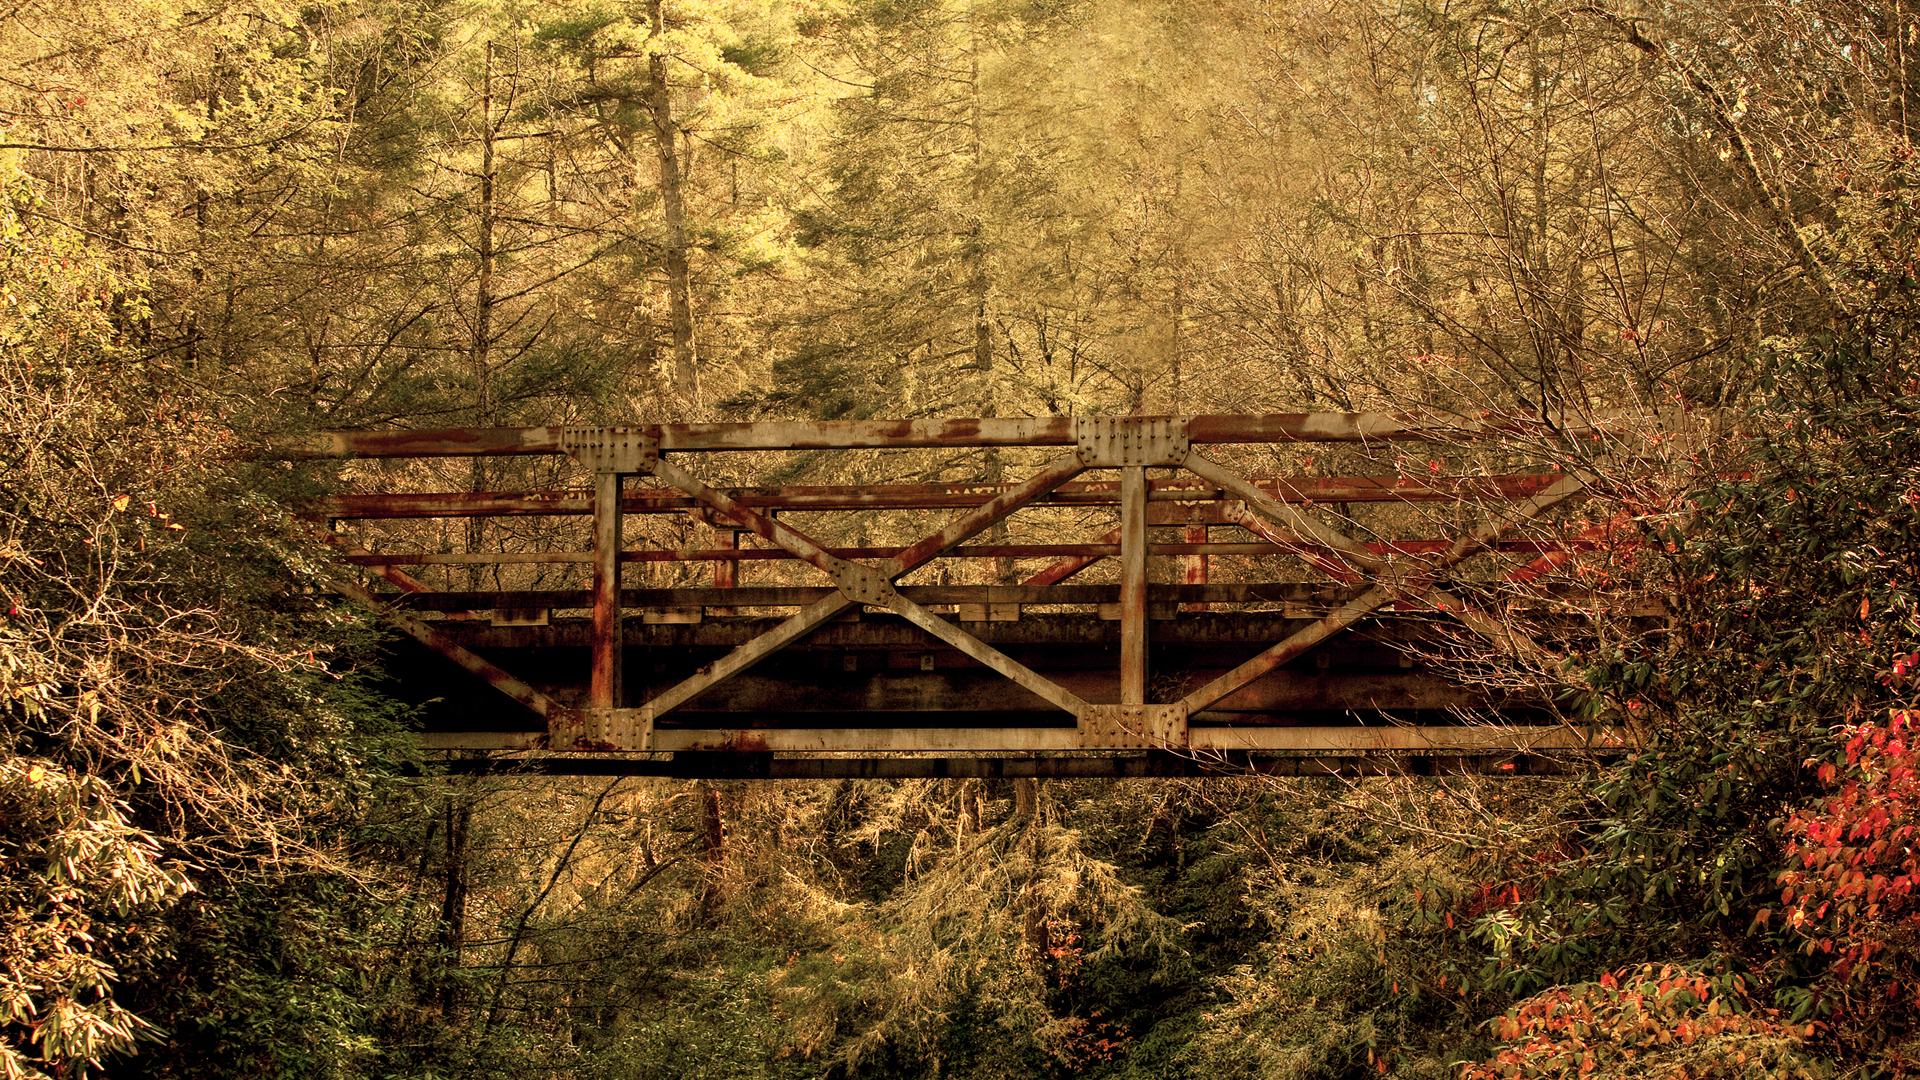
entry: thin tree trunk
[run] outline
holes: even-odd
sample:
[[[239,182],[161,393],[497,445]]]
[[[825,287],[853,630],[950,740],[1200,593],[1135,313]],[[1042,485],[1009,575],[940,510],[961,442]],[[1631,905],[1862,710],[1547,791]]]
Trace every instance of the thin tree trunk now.
[[[505,994],[513,966],[525,941],[530,920],[552,893],[569,866],[576,851],[593,825],[605,801],[623,782],[615,777],[595,798],[541,890],[519,914],[508,939],[508,948],[500,965],[486,1019],[483,1026],[479,1046],[483,1049],[488,1045],[503,1015]]]
[[[671,114],[671,98],[667,75],[667,57],[657,51],[649,57],[650,102],[659,170],[659,184],[666,235],[666,260],[674,369],[674,389],[685,407],[698,408],[698,391],[693,320],[690,299],[690,276],[680,163],[676,151],[676,133]],[[655,39],[664,34],[663,0],[649,0],[650,36]]]
[[[704,866],[704,879],[701,898],[701,909],[704,917],[714,917],[722,897],[721,880],[725,863],[725,822],[719,790],[704,780],[695,781],[695,796],[700,816],[701,843]]]
[[[486,47],[481,115],[482,149],[477,247],[478,257],[478,277],[469,358],[475,394],[474,412],[476,428],[491,426],[495,421],[490,365],[491,327],[495,298],[496,248],[496,180],[493,81],[494,44],[489,42]],[[467,551],[476,553],[485,550],[485,521],[475,516],[467,521]],[[488,479],[483,457],[474,457],[470,465],[470,489],[475,492],[486,491]],[[484,589],[485,567],[475,564],[468,569],[469,589]]]
[[[466,937],[467,905],[470,882],[470,830],[473,808],[471,800],[462,793],[449,793],[444,804],[444,825],[446,833],[446,846],[443,867],[443,900],[441,912],[439,944],[446,964],[440,975],[437,997],[444,1016],[450,1017],[459,1009],[463,997],[459,980],[453,973],[461,966]]]

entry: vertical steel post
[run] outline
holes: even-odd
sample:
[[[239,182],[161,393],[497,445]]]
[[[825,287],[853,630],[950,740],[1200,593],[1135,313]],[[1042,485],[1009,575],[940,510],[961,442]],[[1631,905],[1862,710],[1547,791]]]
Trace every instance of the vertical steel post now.
[[[738,570],[740,565],[737,561],[722,560],[712,563],[712,584],[715,589],[732,589],[738,586]],[[718,545],[726,550],[740,550],[742,530],[726,527],[716,527],[714,531]],[[733,616],[737,610],[730,605],[711,607],[710,613],[716,616]]]
[[[1189,585],[1206,585],[1209,579],[1209,555],[1199,554],[1185,556],[1183,560],[1183,583]],[[1203,522],[1189,521],[1185,528],[1185,542],[1192,544],[1205,544],[1208,540],[1208,525]],[[1204,612],[1210,610],[1206,602],[1190,602],[1182,605],[1182,610],[1189,612]],[[1198,517],[1200,512],[1195,511],[1193,516]]]
[[[1128,466],[1121,469],[1120,507],[1121,511],[1121,649],[1120,666],[1121,704],[1145,704],[1149,623],[1147,605],[1147,485],[1144,466]]]
[[[620,673],[623,643],[620,604],[621,497],[622,475],[614,472],[596,472],[593,505],[593,554],[592,665],[588,702],[590,708],[616,708],[620,702]]]

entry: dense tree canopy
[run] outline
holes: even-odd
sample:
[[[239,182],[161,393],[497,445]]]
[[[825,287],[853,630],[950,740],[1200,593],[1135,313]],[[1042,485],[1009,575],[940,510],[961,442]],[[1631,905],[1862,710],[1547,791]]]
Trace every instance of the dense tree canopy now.
[[[1915,362],[1914,15],[1896,3],[1414,3],[1409,0],[650,0],[643,4],[45,2],[0,11],[0,1076],[1209,1076],[1903,1076],[1920,1050],[1912,688],[1920,673],[1920,368]],[[326,598],[324,561],[287,509],[302,494],[384,479],[374,466],[264,463],[248,447],[315,427],[1374,409],[1498,410],[1554,428],[1623,411],[1651,445],[1632,470],[1548,439],[1452,460],[1458,470],[1573,465],[1600,477],[1592,525],[1638,542],[1593,572],[1669,612],[1658,631],[1620,616],[1591,648],[1527,672],[1574,716],[1634,715],[1650,737],[1630,758],[1563,781],[705,784],[441,776],[411,748],[366,615]],[[1008,465],[995,451],[915,460],[927,478],[998,480]],[[477,491],[541,465],[459,465],[438,482]],[[475,525],[459,542],[540,546],[553,538]],[[1364,447],[1293,465],[1332,472],[1364,463]]]

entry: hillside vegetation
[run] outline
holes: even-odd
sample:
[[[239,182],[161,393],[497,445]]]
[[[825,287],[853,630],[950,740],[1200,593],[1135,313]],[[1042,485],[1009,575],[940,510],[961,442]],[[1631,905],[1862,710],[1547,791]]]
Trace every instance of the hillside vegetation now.
[[[1920,13],[1852,0],[1657,5],[1631,0],[647,0],[630,4],[46,0],[0,10],[0,1076],[711,1078],[1895,1077],[1916,1072],[1920,948],[1913,684],[1920,676],[1920,363],[1915,359]],[[323,551],[294,515],[303,497],[393,480],[368,463],[286,463],[259,448],[313,429],[774,419],[1374,410],[1523,416],[1548,432],[1605,414],[1653,436],[1711,414],[1713,435],[1655,442],[1632,469],[1549,437],[1411,462],[1352,448],[1250,463],[1303,472],[1592,470],[1597,488],[1577,513],[1635,545],[1581,570],[1672,613],[1656,632],[1623,617],[1552,666],[1495,673],[1542,687],[1572,716],[1633,715],[1648,737],[1628,758],[1554,779],[716,782],[444,776],[407,734],[417,718],[383,679],[378,623],[326,591]],[[480,458],[432,477],[448,491],[542,486],[546,466]],[[997,482],[1017,463],[983,451],[927,458],[915,479]],[[497,521],[418,544],[499,544]]]

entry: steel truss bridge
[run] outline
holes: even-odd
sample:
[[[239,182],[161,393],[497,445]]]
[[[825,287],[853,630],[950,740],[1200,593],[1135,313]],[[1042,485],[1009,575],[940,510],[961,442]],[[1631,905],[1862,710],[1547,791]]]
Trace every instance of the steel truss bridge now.
[[[309,509],[338,551],[337,590],[375,609],[408,637],[391,667],[416,696],[437,698],[423,741],[471,767],[700,776],[1123,776],[1254,768],[1271,772],[1554,771],[1570,755],[1615,752],[1632,738],[1625,726],[1566,724],[1537,696],[1486,677],[1504,659],[1539,671],[1555,662],[1554,647],[1517,628],[1516,610],[1573,635],[1608,599],[1569,587],[1563,569],[1610,543],[1602,530],[1552,526],[1553,510],[1588,493],[1594,478],[1573,471],[1449,477],[1435,464],[1384,476],[1265,477],[1226,463],[1304,443],[1458,445],[1539,435],[1523,421],[1355,414],[775,422],[324,433],[299,444],[297,455],[381,459],[355,468],[387,491],[330,496]],[[1026,478],[984,483],[715,486],[714,475],[807,455],[833,477],[919,468],[958,451]],[[446,458],[566,456],[589,490],[392,491],[449,477]],[[1449,522],[1451,535],[1385,539],[1388,527],[1436,529]],[[464,527],[468,551],[443,539]]]

